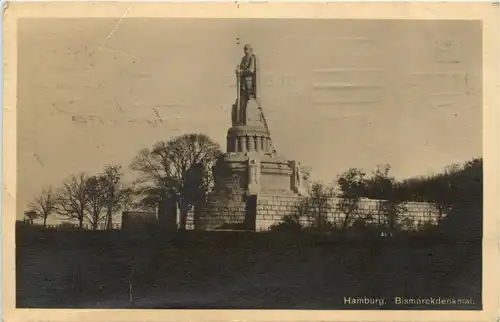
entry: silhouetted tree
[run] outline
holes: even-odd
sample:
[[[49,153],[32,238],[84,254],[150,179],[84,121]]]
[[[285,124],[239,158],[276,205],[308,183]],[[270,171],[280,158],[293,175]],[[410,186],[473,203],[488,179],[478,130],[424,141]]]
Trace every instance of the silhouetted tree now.
[[[83,228],[83,222],[86,217],[86,212],[89,205],[89,199],[87,194],[88,188],[87,182],[89,177],[86,174],[82,173],[76,176],[74,174],[70,179],[65,182],[57,194],[56,213],[69,219],[74,219],[78,220],[79,228]]]
[[[470,238],[478,240],[482,238],[483,191],[483,162],[482,158],[476,158],[464,163],[462,167],[453,171],[447,171],[444,176],[447,183],[449,198],[449,209],[446,216],[441,220],[438,231],[441,233],[453,238]]]
[[[56,211],[56,195],[52,192],[52,187],[47,188],[42,190],[42,192],[36,197],[34,201],[30,203],[30,207],[37,215],[43,219],[43,227],[46,227],[47,218]]]
[[[297,205],[297,213],[301,216],[306,216],[310,224],[310,228],[320,230],[331,228],[332,224],[328,219],[328,213],[331,208],[330,200],[334,195],[334,191],[333,187],[327,186],[317,182],[314,182],[311,186],[308,196]]]
[[[379,204],[379,211],[387,217],[388,228],[391,233],[394,231],[397,221],[398,216],[402,213],[407,210],[404,204],[406,201],[404,198],[399,192],[397,188],[397,183],[394,177],[389,175],[390,167],[389,165],[384,165],[382,166],[378,166],[370,178],[366,180],[366,185],[365,189],[367,197],[369,198],[378,200]]]
[[[130,211],[135,207],[135,203],[133,197],[135,193],[135,191],[133,187],[125,187],[121,192],[121,209],[124,211]]]
[[[133,193],[132,188],[124,186],[123,180],[122,165],[106,165],[103,171],[99,176],[99,177],[102,182],[102,188],[104,207],[106,214],[106,229],[112,229],[113,214],[122,209],[126,211],[130,210],[132,203],[132,195]]]
[[[25,220],[26,220],[30,223],[28,224],[33,224],[33,223],[35,219],[39,218],[40,215],[34,210],[29,210],[25,212],[24,213]]]
[[[146,206],[157,206],[166,199],[174,200],[181,211],[179,229],[185,229],[188,212],[196,204],[203,203],[207,192],[213,184],[212,166],[221,153],[219,145],[203,134],[186,134],[165,142],[159,142],[151,149],[143,149],[132,163],[131,168],[139,173],[139,179],[137,180],[138,192],[141,197],[141,205]]]
[[[151,180],[146,182],[142,182],[142,179],[138,179],[135,183],[138,184],[134,190],[134,195],[139,197],[139,200],[135,204],[136,207],[142,210],[149,211],[155,211],[161,204],[167,200],[171,200],[175,196],[169,187],[167,180],[162,180],[162,178]]]
[[[413,178],[401,181],[396,187],[400,194],[404,195],[407,200],[412,201],[431,202],[437,210],[440,219],[451,211],[452,208],[465,203],[473,203],[477,201],[482,202],[482,159],[476,158],[464,163],[463,165],[455,164],[445,167],[442,173],[432,175],[424,177]]]
[[[393,197],[393,189],[395,181],[394,177],[389,176],[389,172],[391,168],[387,163],[386,165],[380,165],[372,172],[372,176],[366,180],[366,190],[365,188],[366,197],[373,199],[383,199],[381,200],[389,199]]]
[[[106,187],[106,184],[103,178],[99,176],[90,176],[86,181],[85,193],[87,200],[85,211],[85,217],[88,222],[91,226],[93,230],[97,230],[100,224],[105,220],[105,216],[103,215],[103,211],[106,204],[106,195],[105,191]]]
[[[352,168],[339,176],[337,180],[337,184],[341,190],[341,194],[337,206],[340,211],[344,214],[344,219],[342,224],[342,228],[345,229],[348,227],[351,217],[359,211],[360,201],[363,195],[365,188],[365,173],[358,169]]]

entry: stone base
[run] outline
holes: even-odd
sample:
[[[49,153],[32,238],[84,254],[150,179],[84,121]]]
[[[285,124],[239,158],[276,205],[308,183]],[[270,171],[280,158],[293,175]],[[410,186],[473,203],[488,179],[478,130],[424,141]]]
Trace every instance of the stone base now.
[[[221,191],[215,191],[209,196],[207,205],[203,215],[203,223],[204,229],[214,229],[221,228],[225,225],[238,224],[244,225],[253,222],[249,226],[258,231],[268,228],[272,223],[280,221],[282,217],[288,214],[292,210],[282,206],[283,200],[296,200],[302,198],[298,190],[293,188],[294,172],[288,160],[269,153],[226,153],[222,158],[219,170],[224,169],[216,178],[216,187],[222,187],[226,192],[231,191],[231,195],[226,195]],[[252,177],[249,173],[251,161],[257,159],[260,172],[256,172],[259,176],[257,181],[250,182]],[[279,208],[269,208],[274,202]],[[234,186],[230,189],[226,189],[232,182]],[[251,198],[251,196],[256,196],[257,200]],[[266,218],[272,214],[272,219]]]
[[[286,215],[293,215],[297,213],[297,207],[303,199],[303,197],[295,193],[290,194],[282,194],[278,195],[274,194],[264,194],[258,197],[256,216],[256,231],[267,231],[274,224],[280,223]]]
[[[218,195],[213,194],[209,196],[208,201],[202,214],[199,221],[200,230],[227,229],[229,225],[242,224],[245,222],[245,203],[243,200],[221,199]]]
[[[216,198],[215,195],[210,198],[201,221],[202,229],[206,230],[234,228],[239,224],[239,229],[247,230],[264,231],[268,230],[272,225],[281,222],[284,216],[296,214],[297,210],[297,206],[304,197],[290,191],[288,193],[276,194],[268,193],[264,194],[260,194],[256,196],[257,201],[253,208],[249,206],[250,197],[244,196],[239,200],[221,200]]]
[[[258,193],[289,193],[292,189],[292,170],[288,164],[287,160],[267,154],[248,153],[244,154],[236,153],[238,154],[227,153],[224,157],[224,161],[230,171],[226,176],[228,175],[235,179],[237,187],[242,190],[245,195],[247,194],[249,185],[248,162],[250,158],[258,158],[260,161],[260,177],[258,181]]]

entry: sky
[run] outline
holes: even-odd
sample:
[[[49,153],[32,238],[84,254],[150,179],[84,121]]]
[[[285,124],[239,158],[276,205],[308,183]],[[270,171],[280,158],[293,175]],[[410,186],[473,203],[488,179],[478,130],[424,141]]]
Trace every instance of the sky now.
[[[18,25],[17,196],[18,219],[29,203],[45,186],[57,187],[72,174],[98,172],[107,164],[124,164],[127,180],[133,180],[133,173],[127,168],[139,150],[184,133],[198,132],[207,134],[225,149],[225,137],[230,124],[230,108],[236,97],[234,70],[243,54],[243,44],[251,43],[259,61],[259,95],[278,155],[312,167],[312,179],[330,183],[345,170],[354,167],[370,171],[380,164],[391,164],[391,174],[400,179],[439,172],[444,166],[482,156],[481,41],[481,24],[473,21],[452,21],[257,19],[114,19],[87,18],[83,19],[22,19]]]

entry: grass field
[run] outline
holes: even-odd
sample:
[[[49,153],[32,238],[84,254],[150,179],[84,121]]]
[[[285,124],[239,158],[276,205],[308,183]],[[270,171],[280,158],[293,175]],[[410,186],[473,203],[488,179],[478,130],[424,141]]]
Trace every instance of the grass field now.
[[[68,307],[77,308],[129,308],[292,309],[481,309],[481,241],[440,240],[411,238],[361,240],[343,239],[307,234],[232,232],[189,232],[167,236],[163,234],[126,235],[122,232],[104,232],[37,230],[26,228],[17,228],[17,307],[58,308]],[[392,299],[396,297],[432,297],[473,299],[474,304],[424,307],[395,305]],[[387,299],[386,306],[344,304],[344,297],[374,297]]]

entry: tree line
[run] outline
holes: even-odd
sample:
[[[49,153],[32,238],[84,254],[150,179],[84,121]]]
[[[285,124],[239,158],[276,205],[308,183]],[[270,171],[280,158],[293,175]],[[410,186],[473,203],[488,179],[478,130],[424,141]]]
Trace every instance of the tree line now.
[[[88,223],[94,230],[104,223],[108,229],[112,229],[112,223],[113,215],[119,211],[128,211],[132,209],[147,210],[155,210],[165,202],[173,202],[177,204],[181,214],[180,228],[185,230],[187,216],[192,207],[204,200],[214,181],[213,166],[222,154],[220,146],[204,134],[195,133],[182,135],[167,141],[161,141],[148,148],[141,150],[128,167],[137,174],[137,179],[130,184],[125,184],[123,178],[123,165],[107,165],[100,173],[93,175],[82,173],[70,176],[59,188],[47,187],[29,204],[29,210],[25,212],[25,216],[32,224],[34,219],[42,219],[45,228],[48,217],[56,214],[64,218],[77,220],[79,228],[83,228],[84,222]]]
[[[129,210],[132,205],[132,189],[123,183],[123,173],[120,165],[106,165],[102,172],[94,175],[89,175],[85,173],[81,173],[77,175],[73,175],[67,180],[57,189],[50,187],[44,188],[42,191],[29,205],[30,209],[25,214],[31,222],[35,219],[42,219],[44,228],[50,215],[57,214],[67,219],[77,220],[79,228],[82,228],[85,221],[95,230],[104,223],[108,229],[112,229],[112,220],[113,214],[120,210]]]
[[[338,200],[336,207],[343,216],[341,227],[344,231],[351,225],[367,226],[366,218],[359,218],[361,202],[364,198],[378,201],[379,212],[386,217],[388,230],[392,232],[396,229],[398,217],[407,210],[406,204],[410,202],[425,202],[431,204],[438,213],[437,223],[441,222],[445,216],[460,208],[478,209],[482,206],[483,162],[482,158],[474,158],[464,163],[448,165],[440,173],[400,180],[396,180],[390,173],[391,166],[387,165],[378,166],[370,175],[358,168],[352,168],[339,175],[333,184],[327,185],[315,182],[311,187],[309,196],[298,205],[295,213],[285,217],[283,222],[273,226],[273,229],[290,228],[301,229],[300,221],[301,217],[307,217],[312,229],[328,229],[333,228],[333,224],[328,221],[327,214],[332,205],[329,200],[335,196]]]
[[[86,221],[94,230],[104,223],[108,230],[112,228],[113,215],[119,211],[139,210],[154,211],[167,202],[176,204],[180,212],[179,229],[185,229],[189,212],[193,207],[205,203],[208,194],[214,187],[216,175],[225,169],[220,170],[222,152],[219,145],[204,134],[194,133],[179,136],[167,141],[159,141],[151,147],[140,150],[128,167],[138,176],[130,185],[123,182],[123,167],[119,165],[106,165],[100,173],[93,175],[83,173],[71,176],[59,188],[47,187],[31,202],[25,215],[31,221],[36,218],[42,219],[45,227],[49,216],[56,214],[68,219],[77,220],[81,229]],[[338,209],[344,214],[343,228],[349,226],[359,209],[361,199],[366,198],[380,200],[380,205],[387,217],[389,226],[393,229],[398,215],[404,211],[404,204],[411,201],[428,202],[436,205],[441,218],[458,204],[482,202],[482,158],[476,158],[461,164],[446,166],[442,173],[403,180],[396,180],[390,173],[390,165],[378,166],[370,175],[358,168],[349,169],[337,177],[333,184],[327,185],[314,183],[310,190],[310,196],[299,206],[298,213],[315,218],[316,226],[328,225],[325,215],[329,197],[339,197]]]

